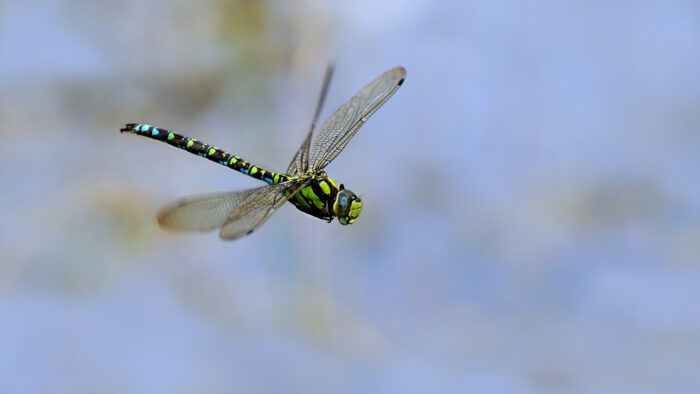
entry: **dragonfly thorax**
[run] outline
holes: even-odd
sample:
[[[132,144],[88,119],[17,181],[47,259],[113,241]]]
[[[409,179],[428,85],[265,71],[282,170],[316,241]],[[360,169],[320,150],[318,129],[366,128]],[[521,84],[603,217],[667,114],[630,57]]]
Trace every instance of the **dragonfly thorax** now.
[[[338,217],[339,222],[344,225],[353,223],[359,215],[361,210],[361,200],[352,191],[345,189],[342,183],[339,188],[334,181],[326,175],[325,171],[319,171],[315,173],[308,173],[298,176],[299,180],[310,179],[310,183],[295,194],[289,201],[299,210],[315,217],[326,220],[330,222],[334,217]]]

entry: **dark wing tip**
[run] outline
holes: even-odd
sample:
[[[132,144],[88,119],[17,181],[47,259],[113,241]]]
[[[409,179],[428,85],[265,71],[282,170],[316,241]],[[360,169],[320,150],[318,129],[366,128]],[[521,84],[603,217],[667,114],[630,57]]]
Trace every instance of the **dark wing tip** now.
[[[222,240],[229,241],[233,241],[249,235],[254,232],[254,230],[250,230],[244,234],[242,233],[236,233],[232,235],[230,234],[224,234],[223,231],[223,227],[219,232],[219,236]]]
[[[398,81],[397,86],[401,86],[405,80],[406,76],[407,73],[405,68],[402,66],[398,66],[393,69],[396,70],[401,75],[401,79]]]

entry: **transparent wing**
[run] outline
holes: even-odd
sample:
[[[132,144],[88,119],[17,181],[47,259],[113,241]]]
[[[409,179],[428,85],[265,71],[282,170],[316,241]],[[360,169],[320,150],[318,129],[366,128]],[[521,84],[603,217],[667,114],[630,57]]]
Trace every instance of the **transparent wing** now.
[[[371,82],[356,94],[352,99],[341,106],[320,128],[317,137],[312,146],[309,165],[311,169],[316,170],[322,169],[339,154],[358,130],[393,94],[402,84],[406,76],[406,70],[402,67],[397,67],[387,71]]]
[[[303,173],[308,169],[309,153],[310,142],[312,138],[313,130],[313,125],[312,128],[309,132],[301,147],[295,154],[287,169],[286,174],[291,175],[295,175]]]
[[[296,153],[289,165],[286,173],[290,175],[294,175],[306,172],[309,167],[309,148],[315,126],[321,112],[334,70],[334,66],[332,63],[327,66],[321,90],[314,115],[311,123],[309,132],[300,149]]]
[[[204,231],[209,231],[221,228],[226,222],[232,211],[250,196],[257,189],[249,189],[247,190],[194,196],[180,199],[169,205],[163,208],[157,213],[156,218],[161,227],[179,230]]]
[[[231,212],[220,231],[220,236],[222,239],[233,240],[251,233],[266,221],[272,213],[285,203],[285,202],[309,183],[297,180],[292,180],[274,185],[269,185],[254,189],[251,189],[252,193]]]

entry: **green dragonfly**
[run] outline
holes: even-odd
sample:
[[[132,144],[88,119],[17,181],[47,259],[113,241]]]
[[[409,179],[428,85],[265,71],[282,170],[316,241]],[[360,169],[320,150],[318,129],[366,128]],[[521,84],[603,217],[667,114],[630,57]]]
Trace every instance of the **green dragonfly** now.
[[[233,240],[249,234],[259,227],[280,207],[288,200],[300,211],[329,222],[336,216],[342,225],[352,224],[361,213],[362,199],[342,185],[338,186],[323,170],[344,148],[355,134],[380,107],[389,99],[405,80],[406,71],[402,66],[388,70],[371,82],[333,113],[319,129],[318,134],[311,144],[315,125],[322,107],[334,68],[329,67],[326,72],[320,96],[309,132],[284,173],[268,171],[215,147],[165,129],[146,124],[129,123],[119,130],[158,140],[193,153],[257,179],[268,183],[264,186],[245,190],[195,196],[181,199],[157,212],[157,220],[161,227],[180,230],[201,231],[220,230],[219,234],[222,239]]]

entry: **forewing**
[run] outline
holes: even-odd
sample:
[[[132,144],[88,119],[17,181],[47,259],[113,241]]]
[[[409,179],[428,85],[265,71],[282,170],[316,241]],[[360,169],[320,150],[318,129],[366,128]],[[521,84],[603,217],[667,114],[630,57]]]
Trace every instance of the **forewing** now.
[[[161,227],[179,230],[202,231],[209,231],[221,228],[226,222],[233,211],[238,206],[250,196],[257,189],[250,189],[239,191],[211,194],[188,197],[180,199],[169,205],[161,209],[156,216],[158,222]]]
[[[322,169],[339,154],[358,130],[393,94],[402,84],[406,76],[406,70],[402,67],[397,67],[387,71],[371,82],[356,94],[352,99],[341,106],[321,127],[311,149],[310,168],[314,170]]]
[[[250,195],[232,211],[222,228],[220,232],[221,239],[234,240],[251,233],[265,222],[269,216],[308,183],[297,180],[293,180],[273,185],[269,185],[254,189]]]

